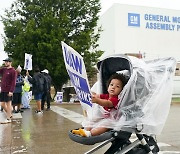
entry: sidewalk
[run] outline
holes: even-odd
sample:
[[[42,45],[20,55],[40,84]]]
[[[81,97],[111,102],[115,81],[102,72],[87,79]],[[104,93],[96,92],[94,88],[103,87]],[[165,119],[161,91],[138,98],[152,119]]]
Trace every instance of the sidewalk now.
[[[34,113],[35,107],[33,104],[32,109],[26,110],[22,113],[13,114],[13,120],[11,124],[0,124],[0,154],[12,154],[19,153],[24,154],[22,153],[35,154],[65,154],[69,153],[73,154],[80,154],[85,152],[83,151],[88,151],[91,147],[78,144],[70,140],[68,136],[68,131],[73,128],[77,128],[81,126],[59,115],[52,111],[44,111],[43,115],[38,115]],[[6,117],[2,111],[0,114],[0,120],[4,120],[2,119]],[[79,110],[79,108],[75,110]],[[68,106],[71,108],[73,107]]]
[[[82,154],[94,147],[95,146],[88,146],[79,144],[69,139],[68,135],[68,131],[72,129],[81,127],[78,121],[82,115],[82,110],[79,103],[65,103],[63,104],[52,104],[52,111],[44,111],[43,115],[39,115],[34,113],[36,105],[34,104],[31,105],[32,108],[28,110],[24,110],[24,113],[13,114],[13,120],[11,124],[0,124],[0,154],[15,154],[19,153],[24,154],[69,154],[67,153],[76,154]],[[157,137],[159,144],[163,143],[161,148],[165,153],[165,150],[172,151],[173,149],[176,153],[180,151],[180,126],[179,119],[180,107],[180,103],[171,105],[171,110],[166,123],[163,131],[161,135]],[[5,118],[4,112],[0,112],[0,120],[4,120],[2,119]],[[106,148],[99,150],[96,154],[103,154]],[[61,109],[68,109],[69,113]],[[74,120],[69,120],[70,115]],[[173,152],[170,153],[173,154]]]

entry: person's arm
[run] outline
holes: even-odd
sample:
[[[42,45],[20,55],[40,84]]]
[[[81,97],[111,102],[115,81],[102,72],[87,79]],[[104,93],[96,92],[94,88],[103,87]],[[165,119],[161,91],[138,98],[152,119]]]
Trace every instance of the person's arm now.
[[[26,75],[28,80],[32,85],[34,83],[34,79],[30,76],[28,71],[27,69]]]
[[[34,79],[32,77],[28,76],[28,80],[32,85],[34,83]]]
[[[100,96],[94,93],[92,95],[92,103],[95,103],[101,105],[99,106],[108,107],[113,107],[113,104],[110,100],[102,99],[99,97]]]
[[[15,70],[13,70],[12,73],[12,78],[11,87],[9,92],[9,96],[12,96],[13,92],[15,88],[16,82],[17,74]]]
[[[0,73],[2,76],[4,68],[4,67],[0,67]]]

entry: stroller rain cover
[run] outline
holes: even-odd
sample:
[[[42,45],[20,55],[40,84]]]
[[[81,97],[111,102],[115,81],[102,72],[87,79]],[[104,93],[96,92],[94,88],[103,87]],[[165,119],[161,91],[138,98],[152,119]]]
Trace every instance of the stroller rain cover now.
[[[91,90],[98,93],[103,93],[107,90],[103,90],[103,80],[110,77],[114,73],[120,71],[120,72],[125,70],[128,71],[128,75],[129,80],[119,95],[119,103],[116,109],[110,112],[110,116],[108,118],[104,118],[104,115],[108,113],[100,106],[94,103],[88,112],[88,113],[92,113],[87,116],[82,123],[82,127],[105,127],[110,128],[115,130],[134,131],[137,129],[143,134],[156,134],[156,135],[160,134],[163,128],[167,118],[169,112],[172,94],[173,82],[173,77],[175,72],[176,62],[174,58],[170,57],[158,59],[147,61],[133,57],[119,54],[115,54],[103,58],[99,61],[97,65],[99,72],[99,78],[96,84]]]

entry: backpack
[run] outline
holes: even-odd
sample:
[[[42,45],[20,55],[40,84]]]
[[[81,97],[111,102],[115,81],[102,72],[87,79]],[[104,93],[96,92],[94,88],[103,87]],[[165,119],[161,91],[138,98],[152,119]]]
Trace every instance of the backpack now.
[[[35,89],[39,92],[47,92],[47,84],[45,78],[43,74],[39,73],[36,77],[35,81],[36,79],[36,88],[38,89]]]

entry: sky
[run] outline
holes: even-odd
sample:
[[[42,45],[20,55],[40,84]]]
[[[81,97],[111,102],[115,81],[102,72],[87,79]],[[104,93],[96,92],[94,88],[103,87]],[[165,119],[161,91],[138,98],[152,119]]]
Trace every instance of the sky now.
[[[107,11],[107,9],[108,9],[115,3],[128,4],[132,5],[145,6],[153,7],[164,8],[176,10],[180,10],[180,0],[100,0],[102,10],[101,8],[101,10],[100,15]],[[0,37],[0,66],[3,62],[3,58],[4,60],[7,56],[8,55],[4,52],[3,41],[1,35]],[[0,6],[0,15],[4,15],[3,14],[5,8],[9,8],[11,5],[15,0],[5,0]],[[0,21],[0,35],[4,34],[3,33],[3,25]]]

